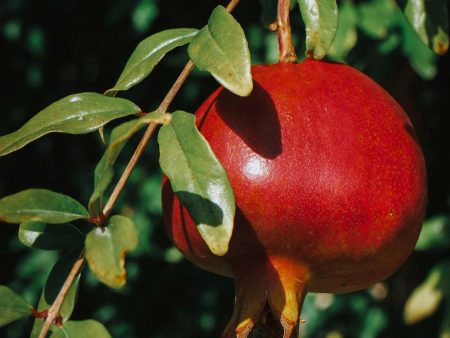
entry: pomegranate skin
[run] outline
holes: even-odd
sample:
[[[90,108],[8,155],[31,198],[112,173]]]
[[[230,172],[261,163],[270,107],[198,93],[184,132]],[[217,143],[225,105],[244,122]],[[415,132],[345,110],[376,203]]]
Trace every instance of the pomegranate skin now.
[[[371,79],[349,66],[321,61],[306,60],[298,64],[285,63],[252,67],[254,90],[248,98],[241,98],[220,87],[196,111],[198,127],[225,168],[234,191],[237,207],[235,226],[228,253],[224,257],[213,256],[200,236],[192,219],[174,195],[167,180],[163,180],[163,205],[165,222],[170,236],[176,246],[195,264],[207,270],[235,278],[237,296],[235,312],[224,336],[246,337],[268,303],[274,315],[279,318],[288,337],[298,322],[299,310],[306,291],[339,293],[361,289],[387,277],[395,271],[411,253],[417,240],[425,213],[426,195],[426,173],[424,160],[413,127],[406,114],[390,95]]]

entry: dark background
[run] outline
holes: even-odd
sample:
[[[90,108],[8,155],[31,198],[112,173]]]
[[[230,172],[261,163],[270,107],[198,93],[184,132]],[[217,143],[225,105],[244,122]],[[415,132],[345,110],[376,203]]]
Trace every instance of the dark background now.
[[[151,34],[171,27],[203,27],[213,7],[225,1],[114,0],[104,1],[70,0],[61,1],[1,0],[0,5],[0,135],[11,132],[52,102],[70,94],[85,91],[103,92],[114,84],[128,57],[139,42]],[[114,337],[218,337],[231,314],[234,294],[232,281],[198,269],[182,258],[169,242],[161,219],[160,182],[157,148],[154,141],[148,148],[132,176],[116,210],[135,218],[140,234],[140,245],[127,259],[128,283],[121,291],[114,291],[99,283],[86,268],[82,281],[78,303],[72,318],[77,320],[94,318],[104,323]],[[429,183],[428,220],[441,214],[448,229],[450,178],[450,56],[436,57],[418,40],[393,2],[388,0],[341,1],[339,6],[346,6],[340,28],[341,34],[330,54],[331,59],[349,63],[376,79],[399,101],[413,120],[427,160]],[[332,338],[349,337],[438,337],[443,323],[450,320],[449,301],[443,301],[430,317],[414,325],[406,325],[403,320],[403,308],[408,297],[436,264],[450,258],[450,244],[442,249],[416,252],[394,276],[370,289],[347,295],[309,295],[302,313],[307,322],[302,331],[303,336]],[[104,149],[97,133],[81,136],[49,135],[17,152],[0,159],[0,197],[31,187],[50,189],[70,195],[86,203],[92,191],[93,171]],[[59,253],[34,250],[21,246],[17,239],[17,226],[0,223],[0,282],[20,293],[32,303],[36,304],[47,275]],[[147,111],[155,109],[187,60],[185,47],[170,53],[143,84],[123,94]],[[260,16],[262,12],[259,1],[242,0],[234,14],[243,26],[250,44],[253,63],[272,63],[277,61],[276,36],[262,26]],[[171,108],[192,111],[218,84],[207,74],[196,71],[190,76]],[[32,326],[31,319],[16,322],[0,330],[0,337],[26,337]],[[291,14],[298,54],[304,50],[303,28],[297,7]],[[121,172],[137,140],[128,145],[117,166]],[[449,293],[450,286],[443,285],[441,291]]]

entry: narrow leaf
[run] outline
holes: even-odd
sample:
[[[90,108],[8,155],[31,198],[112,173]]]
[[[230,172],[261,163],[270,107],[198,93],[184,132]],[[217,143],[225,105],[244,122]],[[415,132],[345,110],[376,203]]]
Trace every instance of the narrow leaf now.
[[[0,327],[4,326],[14,321],[30,315],[32,314],[33,307],[24,299],[6,286],[0,285]]]
[[[354,5],[349,1],[344,1],[341,6],[339,10],[339,23],[335,38],[329,50],[327,55],[339,61],[344,61],[346,57],[355,45],[357,41],[357,31],[356,27],[358,20],[357,12]]]
[[[97,228],[93,230],[87,235],[85,244],[86,248],[86,258],[90,268],[99,280],[109,286],[115,288],[121,287],[126,283],[125,259],[126,253],[134,249],[138,243],[138,238],[135,226],[131,219],[123,216],[113,216],[110,221],[107,227],[103,228]]]
[[[407,324],[414,324],[432,315],[438,308],[444,296],[450,296],[450,261],[445,261],[433,267],[425,281],[415,289],[409,297],[405,305],[404,312],[404,319]]]
[[[315,58],[316,59],[322,59],[327,53],[334,40],[338,25],[338,9],[336,0],[298,0],[300,8],[301,15],[305,24],[306,34],[306,54]]]
[[[104,94],[114,96],[119,90],[126,90],[136,85],[149,75],[154,68],[165,55],[167,53],[175,48],[189,43],[198,32],[196,29],[181,28],[179,29],[170,29],[154,34],[140,42],[130,57],[123,71],[114,87],[109,90]]]
[[[53,267],[48,277],[39,301],[38,307],[38,311],[48,310],[54,302],[73,266],[79,258],[81,249],[77,248],[73,248],[60,258]],[[66,322],[72,314],[77,298],[78,288],[80,276],[80,272],[76,277],[63,302],[60,311],[63,322]],[[32,329],[31,338],[38,337],[38,336],[43,324],[43,320],[39,318],[36,318]]]
[[[243,96],[247,96],[251,93],[253,86],[250,68],[251,64],[248,46],[243,30],[239,24],[225,8],[221,6],[217,6],[212,13],[206,26],[197,34],[188,47],[188,52],[190,57],[196,66],[211,73],[216,80],[226,88],[237,95]]]
[[[0,137],[0,156],[6,155],[23,147],[27,144],[49,133],[56,132],[75,134],[82,134],[91,132],[100,128],[109,122],[115,119],[140,112],[140,108],[130,101],[124,99],[108,97],[100,94],[87,92],[68,96],[52,104],[37,114],[18,130],[10,134]]]
[[[52,333],[50,338],[87,338],[91,337],[100,338],[111,338],[111,336],[106,329],[100,322],[93,320],[85,320],[83,321],[69,321],[65,323],[62,327],[52,327]]]
[[[161,127],[158,137],[158,142],[160,146],[160,164],[163,171],[168,177],[173,189],[196,223],[201,235],[212,252],[217,255],[224,255],[228,250],[228,245],[232,234],[235,210],[235,204],[233,192],[224,168],[214,154],[208,143],[195,127],[195,115],[180,111],[176,111],[173,115],[170,125]]]
[[[440,55],[444,54],[448,50],[449,44],[449,40],[448,31],[449,27],[448,20],[448,12],[446,2],[445,0],[434,0],[430,1],[424,0],[408,0],[405,9],[405,14],[409,21],[420,38],[431,49],[436,53]]]
[[[104,154],[96,167],[94,175],[94,190],[90,198],[89,205],[89,210],[92,215],[97,215],[101,212],[103,194],[108,187],[114,175],[113,166],[118,156],[128,140],[143,127],[151,123],[165,124],[170,123],[171,115],[159,112],[151,112],[140,118],[126,122],[114,128],[111,134],[111,138],[107,148]]]
[[[33,248],[45,250],[55,250],[70,249],[76,246],[79,246],[83,244],[85,235],[74,226],[68,223],[64,224],[47,224],[40,222],[27,222],[21,224],[19,228],[18,239],[24,245]]]
[[[56,224],[69,222],[78,219],[87,218],[89,215],[86,209],[78,202],[69,196],[43,189],[29,189],[0,199],[0,220],[9,223],[20,223],[34,221]]]

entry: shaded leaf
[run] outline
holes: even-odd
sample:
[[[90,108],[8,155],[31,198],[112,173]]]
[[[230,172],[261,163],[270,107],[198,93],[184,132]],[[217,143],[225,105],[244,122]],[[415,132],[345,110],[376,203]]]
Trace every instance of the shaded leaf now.
[[[29,189],[0,199],[0,220],[9,223],[20,223],[34,221],[56,224],[60,223],[64,223],[79,219],[88,218],[89,215],[87,211],[79,202],[68,196],[48,190],[40,189]]]
[[[424,0],[408,0],[405,9],[405,14],[415,31],[423,42],[436,53],[442,55],[447,51],[449,46],[448,25],[448,12],[446,2],[445,0],[434,0],[430,1]]]
[[[125,259],[126,253],[134,249],[138,243],[138,237],[135,225],[130,218],[117,215],[111,218],[107,227],[103,228],[99,227],[93,230],[87,235],[85,244],[86,248],[86,258],[90,268],[99,280],[109,286],[115,288],[121,287],[126,283]]]
[[[68,223],[64,224],[47,224],[40,222],[27,222],[20,225],[18,235],[19,241],[24,245],[33,248],[45,250],[53,250],[70,249],[76,246],[82,245],[84,241],[84,234],[71,224]]]
[[[0,285],[0,327],[4,326],[16,320],[23,318],[32,314],[33,307],[24,299],[6,286]]]
[[[160,164],[163,171],[168,177],[173,189],[196,223],[201,235],[212,252],[217,255],[224,255],[228,250],[228,245],[232,234],[235,210],[235,202],[233,192],[224,168],[214,154],[208,143],[195,127],[195,115],[180,111],[176,111],[173,115],[170,125],[161,127],[158,137],[158,142],[160,146]]]
[[[6,155],[23,147],[27,144],[49,133],[56,132],[75,134],[84,134],[97,130],[107,123],[115,119],[140,112],[140,108],[130,101],[119,98],[107,97],[100,94],[87,92],[68,96],[52,104],[40,112],[23,125],[20,129],[10,134],[0,137],[0,156]]]
[[[338,9],[336,0],[298,0],[300,8],[301,15],[305,24],[306,36],[306,54],[318,59],[322,59],[326,55],[328,50],[332,44],[335,37],[338,25]]]
[[[101,212],[103,195],[111,182],[114,175],[113,166],[118,156],[128,140],[138,131],[143,127],[151,123],[165,124],[169,123],[172,115],[159,112],[152,112],[138,119],[128,121],[114,128],[112,132],[109,144],[104,154],[96,167],[94,175],[94,190],[90,198],[89,205],[89,210],[92,216],[96,216]]]
[[[396,23],[396,16],[398,12],[401,12],[393,0],[370,0],[362,3],[358,6],[358,22],[359,26],[364,33],[370,37],[376,39],[383,39],[387,37],[391,28]]]
[[[153,69],[165,55],[165,54],[175,48],[189,43],[197,33],[198,29],[180,28],[178,29],[170,29],[154,34],[140,42],[130,57],[115,86],[107,91],[105,95],[114,95],[120,90],[126,90],[141,82],[146,77],[150,74]]]
[[[357,41],[357,32],[356,27],[358,19],[356,10],[353,4],[349,1],[344,1],[341,6],[339,10],[339,22],[338,27],[335,38],[328,52],[328,56],[329,56],[339,61],[344,61],[349,52],[353,49]]]
[[[413,324],[427,318],[435,312],[440,304],[444,296],[449,296],[450,292],[450,261],[445,261],[433,267],[425,281],[415,289],[409,297],[405,305],[404,312],[404,319],[407,324]]]
[[[52,327],[52,333],[50,338],[87,338],[91,337],[100,338],[111,338],[111,336],[106,329],[103,324],[97,321],[93,320],[85,320],[81,321],[69,321],[64,324],[63,327]]]
[[[247,96],[251,93],[253,86],[250,67],[251,65],[249,48],[243,30],[239,24],[225,8],[221,6],[217,6],[212,13],[206,26],[198,33],[189,45],[188,50],[189,55],[196,66],[211,73],[214,78],[227,89],[236,94],[242,96]]]
[[[80,248],[73,248],[60,258],[53,267],[48,277],[39,301],[38,307],[38,311],[48,310],[54,302],[74,264],[79,259],[81,250]],[[63,322],[66,322],[72,314],[77,298],[79,281],[81,273],[79,273],[76,277],[63,302],[60,311]],[[41,318],[36,318],[32,329],[31,338],[38,337],[44,322]]]

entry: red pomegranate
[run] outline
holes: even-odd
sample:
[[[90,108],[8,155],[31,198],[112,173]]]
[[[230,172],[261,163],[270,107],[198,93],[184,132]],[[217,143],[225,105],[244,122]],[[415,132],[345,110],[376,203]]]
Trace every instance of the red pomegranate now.
[[[235,278],[236,298],[234,314],[225,332],[224,337],[247,337],[253,326],[268,308],[284,327],[284,337],[289,337],[298,324],[301,306],[306,292],[347,292],[364,288],[392,274],[412,252],[421,228],[426,205],[426,176],[424,159],[411,123],[405,113],[392,97],[367,76],[346,65],[310,60],[298,64],[286,63],[253,67],[254,90],[249,97],[241,98],[220,87],[205,101],[196,113],[198,126],[225,168],[234,191],[237,207],[235,226],[228,253],[222,257],[213,255],[200,236],[192,219],[174,195],[167,179],[163,183],[163,209],[168,232],[176,246],[195,264],[207,270]]]

